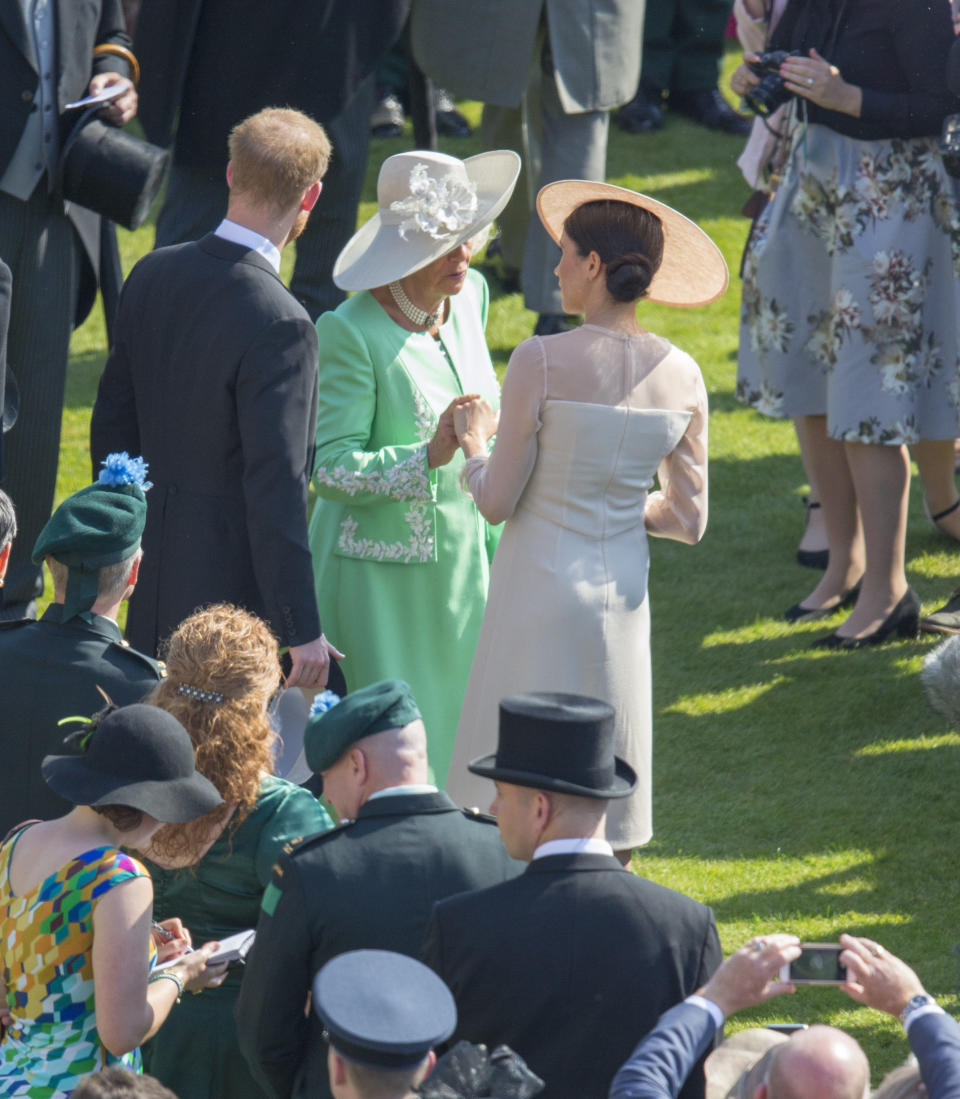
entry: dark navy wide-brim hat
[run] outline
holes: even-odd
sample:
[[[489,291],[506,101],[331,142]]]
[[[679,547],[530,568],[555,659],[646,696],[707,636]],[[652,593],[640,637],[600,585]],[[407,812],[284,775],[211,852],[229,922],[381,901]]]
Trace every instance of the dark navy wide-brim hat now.
[[[193,745],[187,732],[174,716],[155,706],[139,703],[111,710],[97,720],[81,754],[46,756],[42,763],[42,775],[51,789],[75,805],[122,805],[137,809],[164,823],[180,823],[194,819],[223,804],[223,799],[215,786],[196,770]]]
[[[381,1068],[396,1069],[416,1066],[422,1062],[432,1048],[453,1034],[458,1017],[452,993],[439,976],[418,960],[390,951],[365,949],[346,952],[328,961],[314,978],[312,1003],[325,1028],[330,1043],[340,1054],[352,1061]]]
[[[553,692],[533,692],[506,697],[500,702],[498,747],[496,753],[479,757],[469,763],[468,768],[474,774],[512,784],[585,797],[612,799],[629,795],[636,787],[637,777],[631,766],[614,754],[615,712],[608,703],[588,696]]]

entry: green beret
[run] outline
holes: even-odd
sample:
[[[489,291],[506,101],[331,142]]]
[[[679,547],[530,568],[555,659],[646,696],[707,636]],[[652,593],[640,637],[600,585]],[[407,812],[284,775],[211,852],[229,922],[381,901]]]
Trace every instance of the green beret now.
[[[32,559],[38,565],[49,555],[69,569],[63,621],[82,611],[88,611],[96,600],[98,575],[100,568],[128,559],[139,549],[146,519],[146,499],[143,489],[151,487],[142,480],[146,469],[142,459],[131,459],[125,454],[107,456],[99,481],[67,497],[54,512],[42,530],[33,548]]]
[[[389,729],[402,727],[422,717],[408,684],[402,680],[392,679],[378,682],[352,692],[327,710],[310,714],[304,734],[304,746],[307,763],[313,772],[318,773],[330,768],[352,744],[365,737]]]

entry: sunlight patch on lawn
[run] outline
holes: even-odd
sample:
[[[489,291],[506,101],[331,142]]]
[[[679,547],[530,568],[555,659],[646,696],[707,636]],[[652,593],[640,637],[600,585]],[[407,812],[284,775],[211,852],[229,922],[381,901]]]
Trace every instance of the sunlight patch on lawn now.
[[[778,676],[766,683],[745,685],[737,688],[728,688],[722,691],[702,693],[681,698],[668,707],[665,712],[676,713],[692,716],[727,713],[740,709],[752,703],[768,691],[786,681],[785,677]]]
[[[949,732],[941,735],[930,735],[894,740],[887,740],[863,746],[853,753],[854,758],[859,757],[874,757],[903,752],[932,750],[944,747],[953,747],[960,746],[960,733]]]

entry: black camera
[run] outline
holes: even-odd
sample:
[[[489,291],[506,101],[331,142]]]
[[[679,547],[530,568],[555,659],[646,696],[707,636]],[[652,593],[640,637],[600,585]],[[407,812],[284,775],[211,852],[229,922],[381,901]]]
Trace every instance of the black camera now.
[[[947,116],[944,120],[939,147],[944,166],[951,177],[960,178],[960,113]]]
[[[755,113],[767,117],[792,98],[794,94],[786,90],[785,83],[779,72],[782,63],[789,57],[801,57],[800,51],[777,50],[760,53],[754,62],[747,62],[747,66],[753,73],[761,78],[759,83],[744,95],[745,104]]]

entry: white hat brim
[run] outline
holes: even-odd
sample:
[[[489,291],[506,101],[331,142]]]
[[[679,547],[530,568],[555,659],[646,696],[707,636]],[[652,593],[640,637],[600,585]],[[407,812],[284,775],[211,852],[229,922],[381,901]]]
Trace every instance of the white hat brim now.
[[[661,219],[664,237],[663,259],[642,301],[684,307],[707,305],[721,297],[729,285],[729,273],[725,259],[716,244],[698,225],[671,207],[647,196],[615,185],[583,180],[565,180],[545,185],[537,195],[537,209],[540,219],[550,236],[559,244],[566,219],[571,212],[583,203],[598,200],[622,201],[650,210]]]
[[[440,239],[415,230],[405,239],[400,236],[398,224],[384,224],[378,211],[363,225],[343,248],[334,265],[333,280],[340,289],[349,291],[366,290],[385,285],[411,274],[451,251],[483,229],[500,214],[511,197],[521,166],[519,155],[510,150],[492,150],[463,160],[468,179],[477,186],[477,210],[469,225]],[[410,156],[416,158],[416,150]]]

